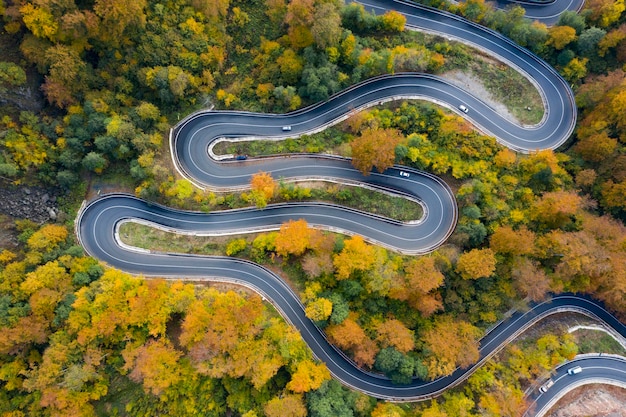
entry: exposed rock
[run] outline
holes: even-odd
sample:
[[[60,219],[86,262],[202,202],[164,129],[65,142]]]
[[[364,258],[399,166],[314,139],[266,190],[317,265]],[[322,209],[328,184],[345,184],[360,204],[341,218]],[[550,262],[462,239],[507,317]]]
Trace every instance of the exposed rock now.
[[[58,218],[59,212],[56,202],[55,190],[36,187],[26,187],[4,186],[3,183],[0,187],[0,213],[16,218],[25,219],[29,219],[37,223],[44,223]]]
[[[38,81],[38,76],[30,76],[33,71],[26,71],[29,76],[29,82],[33,86],[13,88],[5,92],[0,92],[0,105],[7,106],[12,106],[22,111],[30,111],[37,114],[44,106],[44,98],[40,91],[35,86]]]
[[[547,414],[547,417],[626,417],[626,390],[615,387],[600,385],[588,385],[575,389],[562,398],[553,409],[552,413]]]

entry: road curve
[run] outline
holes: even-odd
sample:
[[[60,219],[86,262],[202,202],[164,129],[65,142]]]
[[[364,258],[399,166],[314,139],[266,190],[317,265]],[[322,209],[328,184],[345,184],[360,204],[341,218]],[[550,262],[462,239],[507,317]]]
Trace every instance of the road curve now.
[[[529,0],[494,0],[496,8],[504,10],[517,3],[525,9],[525,17],[530,19],[539,21],[548,25],[553,25],[557,23],[561,14],[566,11],[573,11],[577,12],[581,10],[584,4],[584,0],[541,0],[537,1]]]
[[[514,67],[534,83],[544,100],[547,116],[553,122],[560,119],[564,134],[562,140],[556,140],[556,137],[539,143],[525,142],[500,136],[500,132],[485,129],[505,145],[521,152],[544,148],[556,149],[571,135],[576,120],[577,110],[573,94],[568,83],[559,75],[557,71],[532,52],[520,46],[505,36],[495,31],[456,15],[437,9],[421,5],[405,0],[356,0],[355,2],[363,5],[366,10],[380,14],[390,10],[395,10],[406,16],[406,27],[441,35],[447,38],[452,38],[482,50]],[[574,2],[583,0],[558,0],[548,5],[524,5],[524,8],[549,8],[558,6],[564,9],[580,7],[576,4],[565,3],[569,1]],[[562,114],[550,115],[550,111]],[[538,131],[536,136],[544,136]]]
[[[193,213],[175,210],[146,202],[128,195],[110,195],[90,202],[79,214],[77,226],[80,241],[88,254],[101,260],[113,267],[132,273],[150,276],[174,277],[232,282],[248,286],[270,300],[287,320],[296,327],[317,358],[325,363],[333,376],[346,385],[372,396],[395,401],[415,401],[434,397],[465,379],[487,359],[527,328],[545,316],[562,311],[577,311],[603,321],[626,338],[626,327],[599,305],[590,299],[573,295],[560,295],[547,302],[536,305],[528,312],[517,312],[488,332],[480,342],[480,362],[467,369],[457,369],[452,375],[429,382],[416,380],[407,385],[395,385],[384,377],[363,371],[357,367],[343,354],[328,342],[321,330],[307,318],[297,295],[276,275],[267,269],[255,263],[228,257],[209,257],[181,254],[150,253],[145,251],[133,251],[121,246],[116,236],[119,223],[133,219],[181,232],[218,230],[221,224],[227,231],[236,226],[238,220],[230,216],[244,212],[252,219],[260,210],[248,210],[209,214]],[[297,206],[287,210],[298,210]]]
[[[607,384],[626,388],[626,358],[614,355],[592,354],[578,356],[573,360],[560,365],[554,370],[551,379],[554,383],[544,394],[537,389],[529,395],[530,407],[523,417],[542,417],[564,396],[570,391],[580,386],[591,384]],[[567,370],[579,365],[583,369],[579,374],[569,375]]]
[[[177,167],[185,176],[202,185],[220,188],[241,188],[248,184],[250,175],[261,168],[253,164],[218,164],[208,156],[207,150],[210,143],[221,137],[250,137],[267,138],[285,137],[282,126],[292,126],[288,136],[296,136],[316,131],[344,119],[357,110],[389,100],[401,98],[419,98],[433,101],[457,111],[459,105],[464,104],[471,110],[464,116],[482,131],[493,136],[503,145],[520,152],[557,148],[569,138],[575,126],[577,111],[572,91],[566,81],[551,67],[535,55],[496,32],[449,13],[396,0],[370,0],[361,3],[375,10],[395,9],[407,16],[407,25],[462,40],[484,50],[515,67],[533,81],[543,98],[545,106],[544,118],[539,124],[532,126],[521,126],[501,116],[491,107],[467,91],[448,82],[440,77],[426,74],[406,73],[379,76],[365,81],[336,94],[328,100],[294,112],[281,115],[231,111],[202,112],[192,115],[176,126],[171,139],[172,157]],[[330,165],[312,156],[294,156],[288,159],[264,159],[262,169],[277,177],[326,177]]]
[[[449,189],[443,182],[429,174],[412,171],[411,179],[400,178],[398,169],[393,168],[382,174],[373,173],[366,177],[352,168],[346,160],[310,155],[293,155],[288,158],[266,158],[254,161],[221,163],[212,159],[207,150],[212,143],[221,138],[277,138],[311,133],[344,119],[357,110],[389,100],[400,98],[426,98],[456,110],[462,103],[471,109],[465,116],[483,131],[493,135],[503,144],[518,151],[527,152],[538,149],[555,149],[570,137],[576,121],[576,108],[572,91],[556,71],[536,56],[495,32],[448,13],[395,0],[369,0],[368,7],[393,7],[407,16],[407,24],[427,30],[436,31],[461,39],[471,39],[473,43],[515,66],[532,78],[544,97],[546,108],[544,119],[535,126],[521,126],[502,117],[490,107],[469,93],[439,77],[427,74],[405,73],[375,77],[342,91],[324,102],[284,115],[231,111],[212,111],[193,114],[177,125],[171,133],[170,145],[174,164],[181,173],[199,186],[225,190],[247,187],[253,174],[261,170],[271,173],[274,178],[336,179],[367,184],[414,196],[424,205],[426,214],[419,224],[407,226],[358,214],[363,222],[340,221],[344,215],[339,208],[325,208],[324,219],[334,221],[327,226],[346,233],[361,234],[371,241],[407,253],[414,254],[428,252],[444,242],[453,229],[457,216],[456,205]],[[302,215],[309,223],[320,226],[325,225],[315,213],[316,208],[310,207]],[[291,126],[287,135],[283,130],[284,126]]]
[[[492,3],[496,9],[506,10],[515,5],[521,6],[525,12],[524,16],[529,19],[538,21],[547,25],[553,25],[557,23],[561,14],[566,11],[572,11],[577,12],[582,9],[585,0],[494,0]],[[406,3],[412,6],[418,4],[411,1],[403,0],[351,0],[356,3],[363,4],[368,11],[372,11],[384,13],[385,9],[396,9],[400,3]],[[420,5],[420,7],[428,8],[429,7]],[[410,19],[407,23],[411,24]]]
[[[336,95],[327,101],[286,115],[273,115],[227,111],[201,113],[190,116],[172,131],[171,144],[174,161],[181,172],[200,185],[224,189],[246,187],[251,175],[261,169],[271,173],[276,178],[320,178],[363,183],[417,199],[425,206],[425,216],[417,223],[405,224],[331,205],[311,204],[292,204],[274,205],[262,210],[250,209],[208,214],[184,212],[149,203],[127,195],[109,195],[91,202],[80,213],[77,219],[78,236],[87,253],[121,270],[149,276],[182,277],[233,282],[253,288],[273,303],[288,321],[296,327],[317,358],[326,363],[332,375],[346,385],[375,397],[396,401],[411,401],[431,398],[462,381],[477,367],[523,330],[542,317],[559,311],[574,310],[599,318],[626,337],[624,326],[593,301],[570,295],[561,295],[524,313],[516,313],[493,329],[481,341],[481,360],[469,369],[458,369],[453,375],[430,382],[416,381],[404,386],[393,385],[387,378],[360,370],[343,354],[327,342],[322,332],[306,316],[297,295],[276,275],[257,264],[234,258],[155,253],[130,249],[120,244],[116,230],[123,221],[138,220],[183,233],[224,234],[275,228],[286,219],[305,218],[310,224],[365,236],[370,241],[408,253],[422,253],[432,250],[448,238],[456,222],[457,210],[453,195],[445,183],[430,174],[406,169],[410,177],[399,177],[399,167],[364,177],[350,166],[348,161],[338,158],[308,156],[219,163],[210,158],[207,151],[209,144],[220,137],[277,137],[283,135],[282,126],[292,126],[289,137],[321,129],[346,117],[353,111],[394,98],[418,97],[432,100],[454,109],[463,103],[471,109],[466,116],[480,129],[495,136],[503,144],[521,152],[558,147],[571,135],[576,119],[576,108],[570,87],[555,71],[537,57],[498,34],[450,14],[397,1],[377,1],[407,14],[409,24],[417,27],[430,20],[435,27],[424,28],[462,39],[466,39],[515,66],[534,80],[546,102],[546,117],[537,126],[523,127],[502,118],[489,107],[465,91],[435,76],[420,74],[403,74],[382,76],[363,82]]]

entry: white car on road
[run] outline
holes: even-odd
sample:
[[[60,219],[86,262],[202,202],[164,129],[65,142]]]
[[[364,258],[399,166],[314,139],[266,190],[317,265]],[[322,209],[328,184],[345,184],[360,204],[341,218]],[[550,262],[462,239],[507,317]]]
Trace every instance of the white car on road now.
[[[548,381],[539,388],[539,390],[541,393],[545,393],[550,387],[554,385],[554,381],[551,379],[548,380]]]
[[[582,368],[580,366],[576,366],[576,367],[571,368],[567,371],[569,375],[574,375],[578,373],[582,372]]]

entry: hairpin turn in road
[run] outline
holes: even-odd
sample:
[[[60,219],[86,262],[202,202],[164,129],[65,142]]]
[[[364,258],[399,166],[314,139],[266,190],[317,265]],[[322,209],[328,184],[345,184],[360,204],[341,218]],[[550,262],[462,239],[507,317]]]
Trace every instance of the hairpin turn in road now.
[[[128,195],[108,195],[87,204],[77,217],[77,234],[86,252],[114,267],[135,274],[235,282],[253,288],[274,304],[288,321],[298,329],[316,356],[327,365],[332,375],[346,385],[375,397],[398,401],[420,400],[433,397],[462,381],[477,367],[522,331],[544,316],[561,311],[578,311],[601,319],[621,335],[626,336],[625,326],[592,300],[572,295],[560,295],[524,313],[518,312],[489,332],[481,341],[481,360],[468,369],[457,369],[452,375],[431,382],[417,381],[400,387],[384,377],[362,371],[328,342],[322,332],[307,318],[297,295],[277,276],[262,266],[247,261],[231,258],[159,253],[131,249],[120,244],[117,233],[120,224],[133,219],[178,232],[216,235],[275,229],[286,220],[304,218],[311,225],[351,234],[359,234],[373,242],[406,253],[417,254],[432,251],[446,240],[454,229],[457,218],[457,206],[450,188],[436,176],[404,167],[393,167],[384,172],[363,176],[345,159],[312,155],[295,155],[285,158],[219,162],[209,157],[208,146],[221,137],[243,137],[274,138],[299,135],[322,129],[347,117],[355,111],[392,99],[415,98],[430,100],[458,111],[460,104],[467,107],[461,112],[479,129],[496,137],[501,144],[520,152],[557,148],[569,138],[576,122],[576,108],[572,91],[556,71],[536,56],[497,33],[450,14],[401,1],[370,1],[361,3],[370,8],[396,9],[407,16],[407,25],[461,39],[489,52],[518,69],[532,79],[545,100],[546,108],[544,120],[536,126],[520,126],[502,117],[476,97],[436,76],[423,74],[401,74],[380,76],[360,83],[323,102],[289,114],[277,115],[230,111],[210,111],[191,115],[173,129],[170,144],[174,161],[179,171],[199,186],[220,189],[239,189],[247,186],[251,175],[261,170],[271,173],[273,177],[319,179],[359,183],[408,196],[422,202],[425,214],[418,222],[403,223],[333,205],[305,203],[272,205],[263,210],[248,209],[206,214],[180,211],[147,202]]]

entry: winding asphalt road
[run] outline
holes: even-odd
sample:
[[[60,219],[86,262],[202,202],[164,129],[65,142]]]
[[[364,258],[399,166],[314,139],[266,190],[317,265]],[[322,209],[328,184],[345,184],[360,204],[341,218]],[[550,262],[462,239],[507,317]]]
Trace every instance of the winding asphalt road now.
[[[278,137],[283,135],[282,126],[292,126],[290,137],[321,129],[346,117],[353,111],[390,99],[412,97],[426,98],[455,109],[462,103],[471,108],[467,117],[481,129],[496,136],[500,142],[518,151],[555,148],[567,140],[575,124],[576,111],[571,90],[555,71],[538,58],[499,35],[452,15],[395,1],[377,1],[408,14],[410,24],[417,26],[430,20],[436,29],[451,36],[467,39],[514,65],[534,80],[546,101],[546,117],[538,126],[522,127],[502,118],[486,105],[463,90],[433,76],[418,74],[402,74],[378,77],[355,86],[320,104],[286,115],[270,115],[240,112],[206,112],[190,116],[172,131],[171,146],[177,169],[200,186],[224,189],[242,188],[248,184],[251,175],[261,169],[271,173],[276,178],[320,178],[364,184],[414,198],[422,203],[426,213],[419,221],[405,224],[331,205],[317,204],[291,204],[273,205],[263,210],[251,209],[208,214],[185,212],[149,203],[127,195],[109,195],[91,202],[82,209],[77,219],[77,234],[87,253],[118,269],[137,274],[234,282],[252,288],[265,296],[298,330],[317,358],[326,363],[332,375],[345,384],[372,396],[398,401],[410,401],[430,398],[461,382],[477,367],[522,331],[544,316],[561,311],[579,311],[602,320],[625,337],[626,328],[599,305],[588,299],[571,295],[561,295],[524,313],[516,313],[493,329],[481,341],[481,360],[469,369],[459,369],[450,376],[431,382],[416,381],[404,386],[393,385],[387,378],[362,371],[340,352],[327,342],[320,330],[307,318],[297,295],[276,275],[259,265],[239,259],[149,252],[126,247],[117,238],[119,225],[126,221],[139,221],[182,233],[217,235],[274,229],[287,219],[304,218],[312,225],[364,236],[373,242],[408,253],[424,253],[432,250],[445,241],[455,226],[457,213],[454,197],[447,185],[433,175],[404,168],[411,177],[400,177],[398,167],[364,177],[344,159],[315,156],[298,156],[218,163],[210,158],[207,149],[210,143],[221,137]]]
[[[416,401],[434,397],[461,382],[486,360],[527,328],[548,315],[565,311],[576,311],[600,320],[626,338],[626,327],[593,300],[573,295],[560,295],[547,302],[536,305],[528,312],[517,312],[487,333],[480,342],[480,361],[468,369],[457,369],[452,375],[429,382],[415,380],[411,384],[399,386],[382,376],[366,372],[355,366],[344,354],[328,343],[320,329],[307,318],[297,295],[274,273],[256,263],[225,257],[206,257],[182,254],[152,253],[144,251],[133,251],[120,245],[116,235],[118,226],[124,221],[137,220],[185,232],[219,233],[220,224],[228,223],[226,231],[230,231],[231,216],[242,211],[207,215],[180,211],[154,204],[126,195],[109,195],[91,202],[81,212],[78,225],[79,237],[87,253],[117,268],[131,273],[155,276],[201,280],[232,282],[250,287],[272,302],[285,318],[296,327],[317,358],[325,363],[333,376],[346,385],[375,397],[396,401]],[[253,218],[259,210],[244,210]]]
[[[506,9],[515,4],[520,4],[525,10],[525,17],[530,19],[539,21],[548,25],[552,25],[557,23],[561,14],[566,11],[580,11],[584,4],[584,0],[542,0],[536,1],[530,0],[526,1],[522,0],[517,1],[499,0],[495,0],[495,6],[499,9]]]
[[[592,384],[607,384],[616,386],[626,388],[626,358],[619,356],[596,354],[592,355],[581,355],[573,360],[560,365],[554,370],[551,379],[554,383],[545,393],[541,393],[538,389],[529,396],[530,405],[529,410],[523,415],[526,417],[535,416],[540,417],[544,415],[555,405],[557,401],[574,388],[585,385]],[[568,370],[576,366],[580,366],[582,370],[579,374],[568,375]]]

